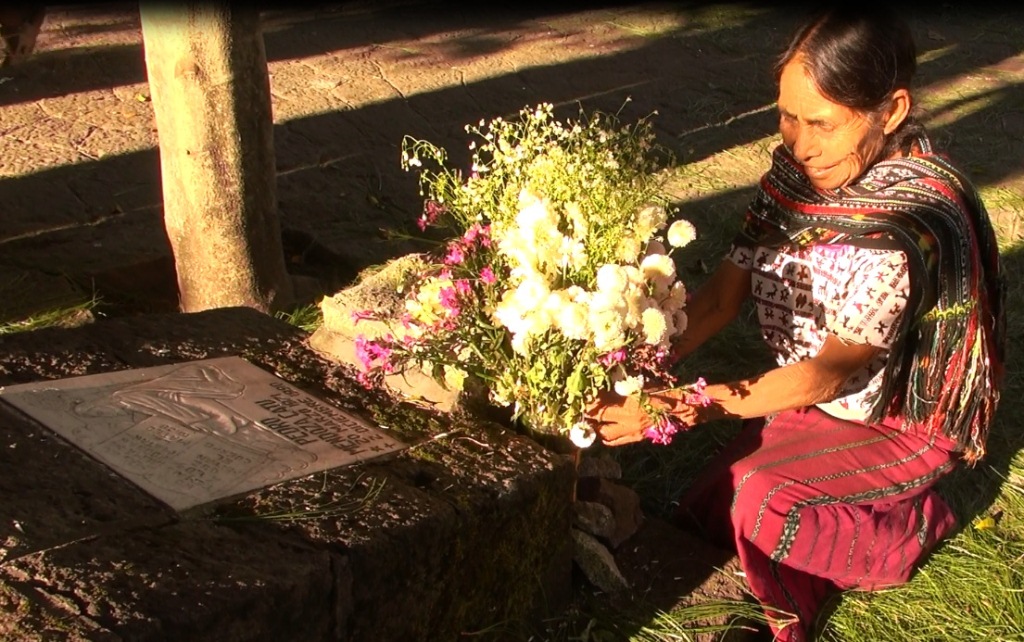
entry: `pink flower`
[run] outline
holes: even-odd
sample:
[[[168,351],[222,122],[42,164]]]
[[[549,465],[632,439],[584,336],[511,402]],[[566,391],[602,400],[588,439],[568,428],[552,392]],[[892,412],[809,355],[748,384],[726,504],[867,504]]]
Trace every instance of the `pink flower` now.
[[[626,352],[624,348],[619,348],[619,349],[601,356],[598,359],[601,364],[606,367],[609,367],[616,364],[621,363],[626,360]]]
[[[459,279],[454,282],[455,287],[458,294],[463,297],[469,295],[472,291],[472,286],[468,279]]]
[[[644,437],[656,444],[663,445],[668,445],[676,433],[680,431],[680,426],[677,421],[668,416],[663,416],[658,418],[657,422],[644,430]]]
[[[463,247],[456,242],[450,245],[448,253],[444,260],[445,265],[457,265],[462,263],[465,259],[465,252]]]
[[[703,377],[699,377],[695,382],[688,387],[686,395],[684,399],[685,403],[692,406],[698,406],[706,407],[712,404],[713,400],[705,393],[707,382]]]
[[[418,220],[417,223],[421,231],[423,231],[430,225],[434,224],[439,216],[446,211],[445,210],[444,206],[432,200],[427,200],[424,205],[424,212]]]
[[[460,313],[458,291],[454,288],[442,288],[439,292],[439,299],[441,304],[448,312],[450,316],[456,316]]]
[[[375,368],[380,368],[383,372],[389,373],[394,371],[394,366],[391,362],[392,350],[376,340],[369,340],[363,335],[359,335],[355,341],[356,356],[365,371],[369,371]],[[384,339],[390,341],[393,339],[390,335]]]
[[[358,335],[355,340],[355,348],[356,356],[364,370],[369,370],[372,368],[373,358],[372,353],[369,347],[371,343],[364,335]]]
[[[480,278],[482,282],[489,285],[494,283],[498,280],[494,272],[490,266],[485,266],[480,272]]]
[[[490,226],[477,223],[467,229],[463,236],[463,240],[468,247],[478,241],[481,246],[485,247],[489,247],[491,243],[490,234]]]

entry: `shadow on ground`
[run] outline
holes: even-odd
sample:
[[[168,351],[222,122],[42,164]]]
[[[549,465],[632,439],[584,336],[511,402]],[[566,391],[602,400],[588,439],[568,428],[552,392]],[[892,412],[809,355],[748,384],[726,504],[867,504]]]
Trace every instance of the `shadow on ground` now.
[[[714,4],[678,4],[680,13],[704,16],[697,27],[659,34],[631,50],[604,56],[526,68],[472,83],[276,124],[275,131],[279,200],[288,263],[292,271],[318,277],[329,292],[350,281],[361,269],[419,247],[390,239],[381,229],[411,230],[420,207],[415,176],[400,171],[399,142],[407,134],[447,147],[454,163],[466,162],[464,124],[499,115],[511,115],[524,106],[543,101],[557,104],[561,116],[575,116],[579,107],[621,112],[625,121],[658,112],[655,122],[660,141],[675,152],[680,163],[694,162],[775,134],[773,60],[806,5],[785,5],[759,10],[756,19],[714,22],[709,16]],[[0,264],[68,277],[86,292],[94,291],[132,311],[173,308],[176,299],[173,268],[161,222],[158,154],[147,149],[0,180],[0,200],[8,210],[42,213],[37,217],[20,217],[21,227],[5,223],[0,234]],[[1021,174],[1023,125],[1010,115],[1024,110],[1024,69],[998,67],[1023,51],[1024,46],[998,27],[1013,11],[974,14],[946,5],[934,13],[911,15],[923,59],[919,85],[929,87],[953,85],[966,75],[1003,74],[1006,81],[983,96],[973,96],[946,108],[948,119],[934,129],[934,137],[984,185],[997,184]],[[136,20],[92,27],[124,33],[125,42],[100,49],[58,50],[39,55],[15,72],[26,80],[18,96],[0,93],[0,106],[144,81],[144,67]],[[554,13],[595,7],[587,2],[550,8],[519,5],[507,8],[440,10],[437,3],[416,2],[374,12],[371,19],[393,26],[393,38],[414,38],[458,28],[474,30],[475,36],[452,43],[452,57],[498,56],[506,44],[490,35]],[[336,52],[339,66],[344,64],[344,50],[368,43],[341,3],[334,12],[268,8],[267,51],[271,61]],[[957,508],[964,521],[991,504],[1007,474],[1010,458],[1024,447],[1024,434],[1003,412],[994,431],[990,457],[978,470],[958,472],[947,483],[977,487],[976,500]],[[684,204],[699,216],[736,217],[751,193],[751,185],[734,185],[732,191]],[[668,591],[652,589],[636,620],[642,624],[675,604],[705,578],[694,577]],[[1005,256],[1006,273],[1016,275],[1024,268],[1019,249]],[[1011,377],[1005,396],[1024,396],[1019,377]],[[1011,324],[1010,349],[1024,341],[1019,322]]]

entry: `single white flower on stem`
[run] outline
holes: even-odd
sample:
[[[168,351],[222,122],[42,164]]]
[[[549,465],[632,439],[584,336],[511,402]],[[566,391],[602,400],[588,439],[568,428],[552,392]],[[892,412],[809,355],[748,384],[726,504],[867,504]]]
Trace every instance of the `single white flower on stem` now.
[[[690,222],[684,219],[680,219],[672,223],[669,228],[666,236],[669,244],[675,248],[680,248],[685,246],[697,238],[696,227]]]
[[[596,441],[597,433],[587,422],[581,421],[570,427],[569,434],[570,440],[577,448],[586,448],[590,446]]]

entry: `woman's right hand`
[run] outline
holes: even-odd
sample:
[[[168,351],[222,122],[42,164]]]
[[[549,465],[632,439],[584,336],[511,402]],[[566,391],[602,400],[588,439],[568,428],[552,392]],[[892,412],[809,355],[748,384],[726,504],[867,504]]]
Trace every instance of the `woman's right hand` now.
[[[612,391],[603,391],[584,411],[586,419],[594,428],[604,445],[617,446],[640,441],[644,438],[644,432],[651,424],[651,419],[643,409],[635,396],[624,397]]]

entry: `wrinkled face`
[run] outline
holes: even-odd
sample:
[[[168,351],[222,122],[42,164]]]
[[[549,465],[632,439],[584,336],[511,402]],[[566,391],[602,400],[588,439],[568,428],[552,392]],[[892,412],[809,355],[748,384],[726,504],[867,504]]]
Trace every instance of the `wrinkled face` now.
[[[820,92],[803,65],[803,56],[798,54],[783,68],[779,85],[778,107],[780,114],[780,130],[784,143],[792,152],[814,187],[825,190],[836,189],[854,181],[878,159],[885,142],[885,133],[881,117],[849,108],[831,101]]]

